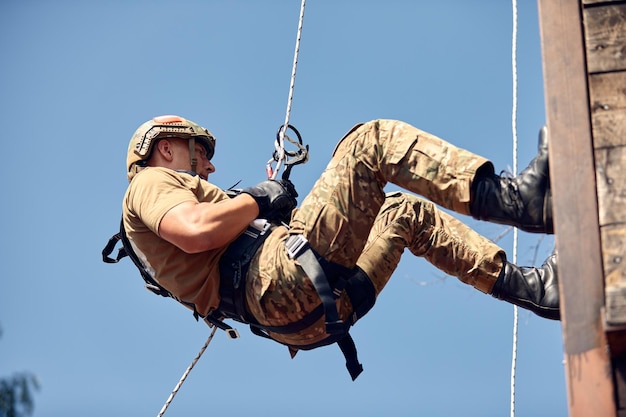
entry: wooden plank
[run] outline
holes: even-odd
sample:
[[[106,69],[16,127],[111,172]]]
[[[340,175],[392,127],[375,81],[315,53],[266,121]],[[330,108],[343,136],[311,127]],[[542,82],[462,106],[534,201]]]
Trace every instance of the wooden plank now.
[[[621,224],[602,226],[603,256],[603,263],[605,271],[606,291],[606,311],[605,318],[610,331],[612,326],[618,327],[618,331],[613,331],[609,334],[609,338],[611,349],[611,355],[614,357],[626,354],[626,332],[623,331],[623,325],[626,321],[626,223]]]
[[[606,348],[606,338],[603,328],[602,310],[604,303],[604,291],[593,152],[587,79],[585,46],[582,30],[582,12],[579,0],[538,0],[541,35],[547,122],[550,138],[550,166],[554,205],[554,215],[559,264],[562,321],[566,362],[566,377],[568,389],[568,403],[571,417],[615,417],[616,413],[611,367]]]
[[[583,3],[585,5],[592,5],[608,3],[613,3],[622,1],[624,0],[583,0],[582,4]]]
[[[626,352],[626,338],[613,333],[623,332],[626,324],[626,263],[623,259],[626,251],[626,178],[626,72],[595,74],[589,77],[594,141],[599,218],[602,246],[606,304],[605,317],[611,354],[614,357]]]
[[[601,7],[592,7],[584,9],[584,20],[588,70],[590,73],[622,70],[626,70],[626,4],[614,4]]]
[[[595,149],[599,148],[626,145],[626,71],[619,72],[595,74],[589,77],[592,114],[593,135]]]
[[[595,154],[599,216],[599,222],[600,226],[619,224],[626,224],[626,146],[617,146],[598,149]]]
[[[619,282],[623,282],[625,273],[626,263],[626,224],[619,224],[615,225],[605,226],[601,229],[602,235],[602,239],[605,245],[605,251],[603,255],[603,261],[605,268],[605,279],[607,286],[616,286]]]

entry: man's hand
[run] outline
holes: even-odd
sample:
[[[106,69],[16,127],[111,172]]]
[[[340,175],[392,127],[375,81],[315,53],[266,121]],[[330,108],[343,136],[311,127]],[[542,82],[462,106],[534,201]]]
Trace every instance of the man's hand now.
[[[255,200],[259,208],[259,217],[269,220],[281,220],[288,219],[292,210],[297,206],[296,198],[298,195],[293,184],[287,180],[266,180],[253,187],[243,189],[242,192],[251,195]]]

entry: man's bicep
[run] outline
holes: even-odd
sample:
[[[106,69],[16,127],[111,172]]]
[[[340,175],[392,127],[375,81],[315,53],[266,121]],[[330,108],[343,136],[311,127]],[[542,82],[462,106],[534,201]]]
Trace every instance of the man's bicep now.
[[[159,236],[173,244],[180,247],[185,244],[185,240],[193,238],[194,228],[191,227],[197,214],[198,203],[193,201],[185,201],[173,207],[166,212],[159,223],[158,232]]]

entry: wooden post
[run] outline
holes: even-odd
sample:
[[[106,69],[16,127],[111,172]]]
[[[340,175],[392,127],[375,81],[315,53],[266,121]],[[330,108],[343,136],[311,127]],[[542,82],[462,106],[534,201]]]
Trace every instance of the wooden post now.
[[[569,412],[571,417],[615,417],[616,411],[612,371],[604,328],[603,309],[605,303],[601,240],[600,235],[595,165],[587,68],[587,54],[583,29],[583,12],[580,0],[538,0],[542,47],[546,112],[549,135],[550,168],[553,193],[556,240],[558,255],[562,316]]]
[[[617,416],[626,416],[626,259],[626,130],[626,4],[608,1],[586,0],[583,11],[589,79],[591,115],[594,144],[600,233],[602,245],[606,305],[605,314],[605,327],[612,367]]]

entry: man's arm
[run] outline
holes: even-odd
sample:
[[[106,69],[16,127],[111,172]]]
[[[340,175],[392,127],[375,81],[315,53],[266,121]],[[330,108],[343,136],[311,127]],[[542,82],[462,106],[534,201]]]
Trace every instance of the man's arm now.
[[[179,204],[168,211],[162,219],[159,225],[159,236],[188,253],[197,253],[221,247],[230,242],[244,230],[250,222],[254,220],[259,214],[259,208],[254,198],[246,193],[233,198],[226,199],[216,203],[200,203],[189,201]]]

